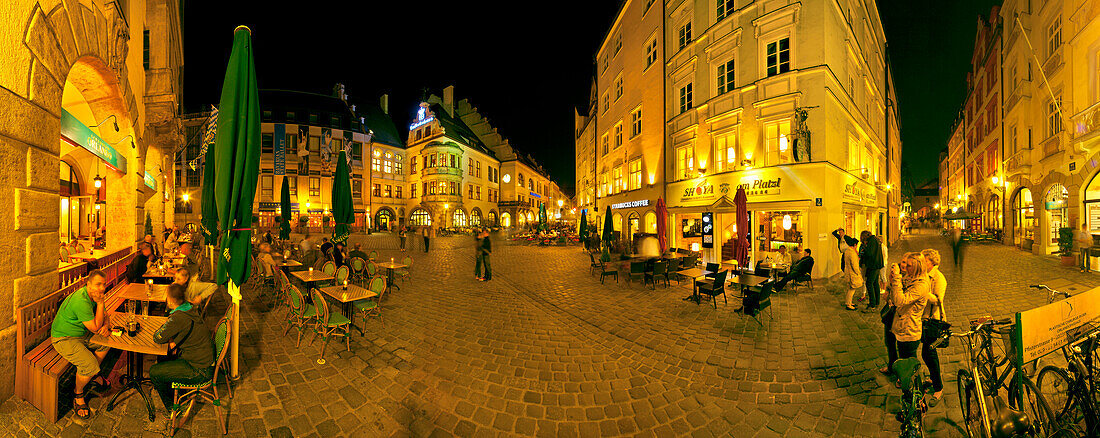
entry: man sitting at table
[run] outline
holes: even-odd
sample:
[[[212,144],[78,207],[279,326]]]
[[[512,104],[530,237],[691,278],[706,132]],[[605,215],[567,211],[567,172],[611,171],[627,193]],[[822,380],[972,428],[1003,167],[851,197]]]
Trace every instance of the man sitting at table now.
[[[196,384],[209,380],[213,376],[214,350],[211,335],[203,320],[199,309],[186,300],[186,287],[180,284],[171,284],[168,288],[166,298],[167,305],[171,310],[165,323],[153,335],[154,342],[169,345],[169,356],[151,367],[149,373],[154,388],[159,394],[166,409],[170,412],[178,407],[174,406],[172,383]]]
[[[360,258],[365,261],[369,260],[369,256],[361,250],[361,243],[356,243],[353,250],[349,254],[349,258]]]
[[[190,271],[185,267],[179,267],[175,274],[173,283],[186,286],[186,300],[194,306],[200,307],[217,289],[217,284],[199,281],[197,279],[192,280]]]
[[[126,272],[127,280],[131,283],[140,283],[144,275],[152,262],[152,248],[150,244],[143,242],[139,244],[139,252],[127,267]]]
[[[180,245],[180,254],[184,256],[183,266],[187,268],[191,273],[192,277],[197,279],[202,278],[203,272],[200,257],[195,252],[193,243],[185,242]]]
[[[74,365],[76,370],[74,393],[74,412],[79,417],[86,420],[92,413],[85,400],[84,389],[96,376],[104,380],[96,385],[97,392],[105,391],[110,385],[100,373],[100,366],[110,347],[89,344],[89,340],[93,332],[97,332],[107,324],[107,310],[103,304],[106,290],[106,275],[101,270],[92,270],[87,277],[85,286],[65,298],[58,310],[51,327],[52,344],[57,353]]]
[[[266,278],[272,278],[276,269],[274,258],[271,254],[271,246],[267,243],[261,243],[259,253],[256,259],[262,269],[263,276]]]
[[[786,284],[791,281],[797,280],[801,277],[808,275],[812,270],[814,262],[810,249],[805,249],[804,254],[798,261],[798,262],[791,266],[789,273],[776,283],[775,290],[778,291],[782,291]]]
[[[149,244],[152,250],[152,256],[151,261],[157,261],[160,257],[160,250],[158,246],[155,241],[155,237],[152,235],[146,235],[143,242]]]

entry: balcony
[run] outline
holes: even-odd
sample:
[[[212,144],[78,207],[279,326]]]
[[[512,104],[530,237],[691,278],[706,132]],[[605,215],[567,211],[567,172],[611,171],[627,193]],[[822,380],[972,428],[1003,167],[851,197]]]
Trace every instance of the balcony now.
[[[1042,150],[1044,159],[1052,156],[1064,150],[1062,145],[1064,140],[1064,131],[1053,135],[1041,143]]]
[[[449,150],[457,153],[461,155],[463,148],[459,144],[450,141],[446,142],[433,141],[426,145],[422,147],[422,152],[438,150]]]
[[[1100,132],[1100,101],[1071,117],[1072,139],[1075,145],[1087,149],[1095,146],[1100,135],[1097,134]]]
[[[1021,149],[1007,158],[1005,163],[1006,177],[1010,177],[1019,174],[1028,174],[1031,169],[1031,149]]]
[[[456,176],[461,178],[463,174],[463,169],[455,167],[438,166],[436,167],[425,167],[421,169],[421,176],[423,177],[437,175],[443,175]]]
[[[1049,78],[1064,65],[1064,61],[1062,57],[1062,53],[1064,50],[1065,44],[1047,58],[1043,65],[1043,73]]]
[[[462,202],[462,198],[460,195],[442,194],[431,194],[422,196],[422,202],[441,203],[447,203],[456,205]]]
[[[1013,108],[1017,104],[1022,100],[1031,98],[1029,85],[1031,81],[1024,80],[1020,80],[1016,87],[1007,98],[1005,102],[1005,114],[1009,113]]]

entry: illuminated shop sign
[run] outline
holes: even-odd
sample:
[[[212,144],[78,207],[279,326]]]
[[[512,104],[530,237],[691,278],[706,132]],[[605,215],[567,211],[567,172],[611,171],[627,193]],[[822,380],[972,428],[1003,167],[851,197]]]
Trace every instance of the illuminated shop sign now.
[[[410,125],[409,129],[412,130],[429,123],[434,120],[434,116],[426,116],[426,109],[422,106],[417,113],[417,120]]]
[[[863,203],[874,203],[877,199],[877,194],[873,188],[861,186],[857,181],[844,185],[843,195],[845,199]]]
[[[145,185],[154,190],[156,190],[156,181],[154,177],[147,171],[145,171],[144,174],[144,181]]]
[[[640,200],[631,201],[620,203],[612,204],[610,208],[614,209],[644,207],[649,206],[649,199],[644,199]]]
[[[702,228],[702,248],[713,248],[714,244],[713,227],[713,212],[704,212],[701,217],[703,225]]]
[[[782,178],[778,177],[771,179],[764,179],[757,177],[746,177],[741,179],[740,184],[736,187],[743,188],[748,196],[757,195],[778,195],[780,192]]]
[[[66,110],[62,109],[60,128],[62,138],[75,147],[82,147],[101,159],[109,166],[123,173],[126,171],[126,159],[108,143],[93,132],[87,126]]]

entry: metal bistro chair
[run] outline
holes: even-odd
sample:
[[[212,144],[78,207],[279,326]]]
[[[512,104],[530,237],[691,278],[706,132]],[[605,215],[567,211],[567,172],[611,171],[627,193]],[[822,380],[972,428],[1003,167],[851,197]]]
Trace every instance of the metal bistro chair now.
[[[75,249],[76,252],[78,253],[82,253],[86,251],[86,247],[81,243],[78,243]]]
[[[395,278],[399,278],[405,280],[411,276],[412,259],[411,256],[405,256],[402,260],[402,264],[406,265],[406,268],[398,269],[394,271]]]
[[[590,267],[590,274],[594,274],[598,268],[602,268],[601,263],[597,262],[592,252],[588,252],[588,256],[590,259],[591,264]]]
[[[68,248],[63,246],[62,246],[59,251],[60,257],[60,261],[66,263],[71,263],[70,253]]]
[[[287,318],[287,325],[284,331],[284,337],[292,327],[298,330],[296,341],[296,347],[300,346],[301,335],[303,331],[315,321],[317,316],[316,309],[312,304],[306,303],[299,289],[295,286],[291,285],[288,290],[290,301],[290,311]]]
[[[710,273],[704,275],[704,278],[711,279],[715,279],[720,269],[720,265],[716,263],[706,263],[704,270]]]
[[[670,287],[668,273],[668,261],[655,261],[653,265],[653,270],[646,273],[645,278],[651,281],[655,291],[658,278],[663,278],[666,284],[666,287]]]
[[[341,336],[345,339],[347,351],[350,351],[350,328],[351,320],[339,312],[331,312],[327,302],[319,289],[314,288],[311,292],[313,298],[314,306],[317,310],[316,329],[314,337],[311,341],[311,346],[319,334],[322,338],[323,342],[319,358],[317,364],[325,364],[324,356],[326,347],[331,337]]]
[[[231,328],[230,319],[227,315],[217,322],[213,335],[213,341],[215,352],[214,372],[210,380],[194,384],[187,384],[174,382],[170,385],[174,391],[174,401],[169,418],[168,426],[169,430],[169,436],[173,436],[178,429],[177,420],[181,418],[186,420],[189,416],[197,398],[206,403],[213,405],[218,422],[223,435],[228,433],[226,421],[221,414],[221,400],[217,389],[218,378],[222,373],[222,368],[227,351],[226,344],[231,335]],[[183,403],[187,403],[187,410],[179,410]]]
[[[760,320],[759,316],[763,311],[770,308],[771,304],[770,298],[772,293],[775,282],[770,279],[761,284],[758,289],[754,287],[746,289],[744,293],[740,296],[743,306],[738,312],[752,317],[759,325],[764,326]],[[774,320],[773,312],[769,310],[769,319]]]
[[[645,262],[634,262],[633,260],[630,264],[630,269],[628,278],[628,282],[631,282],[636,276],[643,281],[644,286],[645,268]]]
[[[368,253],[368,256],[369,260],[373,262],[377,260],[378,256],[378,252],[375,250],[373,250]]]
[[[375,277],[370,279],[367,289],[378,294],[378,297],[355,301],[354,304],[355,308],[363,315],[364,322],[365,324],[370,316],[378,316],[384,330],[384,320],[382,317],[380,303],[387,288],[385,278],[381,277]]]
[[[366,264],[366,273],[364,281],[368,282],[375,277],[378,276],[378,268],[376,264],[372,262],[368,261]]]
[[[349,264],[351,268],[351,279],[358,284],[359,281],[363,280],[363,278],[366,262],[362,258],[358,257],[350,258]]]
[[[616,283],[618,283],[618,269],[613,265],[609,268],[607,262],[600,261],[599,264],[601,273],[600,280],[603,285],[605,276],[614,276],[616,280]]]
[[[350,270],[348,266],[345,265],[338,267],[335,273],[335,280],[337,285],[343,285],[345,281],[347,281],[350,277]]]
[[[698,289],[699,293],[710,296],[714,308],[716,309],[716,296],[720,294],[723,295],[724,302],[728,304],[728,301],[725,294],[725,285],[728,271],[719,271],[714,277],[713,281],[705,284],[699,284]]]
[[[334,275],[336,270],[336,266],[334,262],[330,261],[326,261],[322,266],[321,271],[325,274],[330,276]]]

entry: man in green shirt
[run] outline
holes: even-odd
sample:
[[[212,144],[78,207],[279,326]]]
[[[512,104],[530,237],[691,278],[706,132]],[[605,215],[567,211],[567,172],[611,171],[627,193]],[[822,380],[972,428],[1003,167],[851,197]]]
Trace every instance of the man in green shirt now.
[[[52,344],[57,352],[77,368],[74,393],[74,410],[79,418],[88,418],[91,413],[84,398],[84,389],[100,372],[100,364],[107,354],[109,347],[89,344],[89,340],[92,334],[107,324],[107,313],[104,305],[106,282],[106,275],[98,269],[88,273],[86,286],[66,297],[59,308],[51,327]],[[105,378],[99,388],[110,387]]]

